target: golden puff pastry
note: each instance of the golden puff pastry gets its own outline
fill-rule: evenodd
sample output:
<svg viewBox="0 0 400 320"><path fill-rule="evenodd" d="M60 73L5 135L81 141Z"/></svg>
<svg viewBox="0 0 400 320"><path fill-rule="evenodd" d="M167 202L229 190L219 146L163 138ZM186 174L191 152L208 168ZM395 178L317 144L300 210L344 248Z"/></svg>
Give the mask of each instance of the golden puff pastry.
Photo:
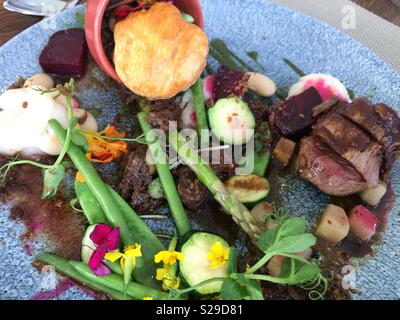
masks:
<svg viewBox="0 0 400 320"><path fill-rule="evenodd" d="M114 61L116 72L125 85L136 94L152 100L170 98L192 86L200 76L206 65L206 60L208 53L208 39L204 32L198 27L185 21L182 17L180 11L173 5L162 1L153 5L149 10L131 13L128 17L117 23L114 32L115 45L114 54Z"/></svg>

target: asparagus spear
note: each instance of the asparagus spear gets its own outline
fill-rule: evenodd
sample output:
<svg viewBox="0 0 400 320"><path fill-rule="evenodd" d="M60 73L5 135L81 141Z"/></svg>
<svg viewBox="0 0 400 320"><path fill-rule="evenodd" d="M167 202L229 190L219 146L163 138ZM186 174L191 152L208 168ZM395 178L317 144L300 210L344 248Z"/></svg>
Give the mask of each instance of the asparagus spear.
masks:
<svg viewBox="0 0 400 320"><path fill-rule="evenodd" d="M188 167L190 167L199 179L210 191L219 204L230 214L231 214L234 221L255 241L261 233L261 231L248 209L237 199L235 195L228 191L223 182L220 180L209 166L176 130L170 132L169 144L174 148L180 157Z"/></svg>

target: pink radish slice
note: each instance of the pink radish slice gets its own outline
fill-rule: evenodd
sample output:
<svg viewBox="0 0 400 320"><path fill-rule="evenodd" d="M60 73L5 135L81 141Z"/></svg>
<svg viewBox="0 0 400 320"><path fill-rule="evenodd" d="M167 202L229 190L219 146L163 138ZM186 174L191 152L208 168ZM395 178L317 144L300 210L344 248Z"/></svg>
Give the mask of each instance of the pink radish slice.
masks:
<svg viewBox="0 0 400 320"><path fill-rule="evenodd" d="M314 87L319 93L325 102L333 96L335 96L339 99L346 102L351 102L349 94L346 88L338 79L326 74L311 74L300 78L300 81L293 85L289 91L288 98L300 94L311 87Z"/></svg>
<svg viewBox="0 0 400 320"><path fill-rule="evenodd" d="M377 216L365 207L361 205L358 205L350 211L349 215L350 231L360 239L364 241L368 241L375 233L377 224Z"/></svg>
<svg viewBox="0 0 400 320"><path fill-rule="evenodd" d="M196 115L192 101L189 101L186 106L182 111L181 115L182 125L185 128L196 128L197 126Z"/></svg>
<svg viewBox="0 0 400 320"><path fill-rule="evenodd" d="M215 100L214 85L215 87L215 75L210 75L203 79L203 93L205 101L209 101L214 102Z"/></svg>

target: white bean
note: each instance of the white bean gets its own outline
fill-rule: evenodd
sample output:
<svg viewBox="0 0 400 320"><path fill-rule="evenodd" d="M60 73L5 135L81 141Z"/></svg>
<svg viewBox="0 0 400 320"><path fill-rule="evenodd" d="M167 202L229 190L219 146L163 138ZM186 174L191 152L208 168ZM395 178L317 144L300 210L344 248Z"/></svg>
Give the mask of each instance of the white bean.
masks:
<svg viewBox="0 0 400 320"><path fill-rule="evenodd" d="M269 97L274 95L277 89L275 84L271 79L264 75L260 73L256 72L249 72L250 77L248 81L248 87L259 95L265 97Z"/></svg>
<svg viewBox="0 0 400 320"><path fill-rule="evenodd" d="M96 119L95 119L91 113L83 109L74 109L74 114L78 119L79 124L81 129L87 131L96 132L98 131L98 127ZM84 121L85 122L81 123L83 119Z"/></svg>
<svg viewBox="0 0 400 320"><path fill-rule="evenodd" d="M53 80L48 74L44 73L37 73L28 78L24 83L24 88L26 87L37 86L41 86L47 89L50 89L54 87L54 82Z"/></svg>

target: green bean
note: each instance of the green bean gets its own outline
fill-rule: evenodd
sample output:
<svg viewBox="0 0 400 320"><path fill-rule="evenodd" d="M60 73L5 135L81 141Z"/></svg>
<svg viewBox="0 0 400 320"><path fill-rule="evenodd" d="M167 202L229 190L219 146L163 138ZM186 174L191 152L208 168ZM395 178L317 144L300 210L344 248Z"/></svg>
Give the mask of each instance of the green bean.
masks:
<svg viewBox="0 0 400 320"><path fill-rule="evenodd" d="M97 199L96 199L86 183L81 183L75 179L75 191L77 198L78 196L79 203L82 209L90 224L110 224L105 214L103 209Z"/></svg>
<svg viewBox="0 0 400 320"><path fill-rule="evenodd" d="M203 92L203 87L201 78L196 81L196 82L192 87L193 99L196 116L196 117L198 136L201 137L201 131L204 130L208 129L207 115L206 112L204 99Z"/></svg>
<svg viewBox="0 0 400 320"><path fill-rule="evenodd" d="M164 246L158 238L147 225L135 212L131 207L115 190L108 186L110 192L115 202L124 216L128 227L132 232L135 242L140 243L142 247L142 257L137 259L137 264L134 273L134 279L147 278L145 279L152 278L155 274L156 270L156 266L154 263L154 256L160 251L165 250ZM147 285L153 285L150 283L144 283ZM158 288L159 284L158 285L153 287Z"/></svg>
<svg viewBox="0 0 400 320"><path fill-rule="evenodd" d="M139 122L146 137L148 147L154 159L157 159L155 165L166 197L180 237L192 230L192 227L179 196L173 177L169 168L166 154L161 148L159 141L148 141L147 134L152 128L150 124L147 121L145 112L140 112L138 115Z"/></svg>
<svg viewBox="0 0 400 320"><path fill-rule="evenodd" d="M125 292L125 286L123 278L119 275L113 274L101 277L96 276L87 265L81 262L75 261L70 261L69 263L73 268L76 271L82 275L83 277L92 282L109 288L122 293ZM145 297L151 297L156 300L168 300L168 293L153 289L154 288L147 287L135 282L130 282L127 287L127 291L126 292L128 295L137 299L142 299Z"/></svg>
<svg viewBox="0 0 400 320"><path fill-rule="evenodd" d="M270 152L268 151L262 154L256 153L254 156L254 168L253 173L260 176L264 176L270 160Z"/></svg>
<svg viewBox="0 0 400 320"><path fill-rule="evenodd" d="M145 223L140 218L133 214L133 218L128 221L125 216L121 211L120 206L116 203L115 198L110 191L109 187L104 183L91 163L87 159L81 148L71 143L68 150L68 154L73 163L83 176L87 185L94 196L99 202L105 214L111 225L119 227L121 239L124 245L132 245L139 241L143 248L160 246L160 242L154 235ZM134 276L136 280L147 285L157 287L160 285L153 278L154 274L150 274L149 270L151 271L155 265L149 259L140 259L141 262L136 267ZM56 134L60 141L64 142L66 134L64 130L57 120L50 120L49 124ZM142 263L143 260L146 260L149 264ZM139 233L142 238L137 238ZM148 255L153 253L143 252ZM140 275L144 275L143 279ZM124 201L122 201L128 206Z"/></svg>
<svg viewBox="0 0 400 320"><path fill-rule="evenodd" d="M121 292L111 289L108 287L89 280L78 272L73 269L68 260L65 259L52 254L45 253L36 258L37 260L50 265L54 267L57 271L72 279L77 281L86 286L92 289L101 293L106 294L112 298L117 300L134 299L128 295L125 297Z"/></svg>

